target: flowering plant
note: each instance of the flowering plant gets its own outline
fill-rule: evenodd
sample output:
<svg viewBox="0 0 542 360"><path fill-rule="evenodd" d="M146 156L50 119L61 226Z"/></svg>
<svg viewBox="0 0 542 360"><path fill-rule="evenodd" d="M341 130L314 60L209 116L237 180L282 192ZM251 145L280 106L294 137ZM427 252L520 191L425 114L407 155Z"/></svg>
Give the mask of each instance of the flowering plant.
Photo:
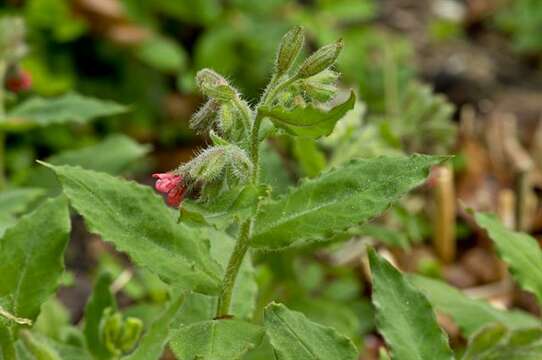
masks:
<svg viewBox="0 0 542 360"><path fill-rule="evenodd" d="M0 310L0 344L4 360L18 359L24 351L40 359L80 358L113 359L158 359L167 343L178 359L240 359L246 357L270 359L357 359L358 351L351 339L331 328L316 323L281 304L272 302L263 310L263 322L255 313L258 288L251 260L253 252L272 252L348 239L362 225L385 210L403 195L424 182L432 166L443 161L446 157L419 155L353 160L300 183L285 193L279 195L261 175L265 168L261 160L267 139L280 134L310 141L330 135L338 122L355 104L355 93L344 96L335 83L339 76L332 68L344 45L340 40L321 48L300 63L297 59L304 49L304 35L301 27L294 27L283 38L276 55L273 75L260 100L253 106L222 76L210 69L203 69L197 74L196 83L208 100L190 121L194 130L208 135L211 144L191 160L168 172L154 174L156 191L166 195L167 206L151 188L104 173L66 165L43 164L55 171L65 195L47 201L7 231L2 241L3 250L0 254ZM61 345L34 335L27 327L37 319L41 305L56 288L63 269L62 257L70 229L68 202L85 220L87 227L130 257L133 263L159 277L166 285L170 301L163 313L145 327L138 319L122 314L111 291L116 287L110 276L100 276L86 308L83 330L71 329L79 336L77 341L69 334ZM430 307L424 297L404 283L400 274L371 250L369 256L374 275L377 300L387 299L385 280L406 291L404 295ZM439 358L449 357L450 350L434 320L433 312L423 314L429 325L429 343Z"/></svg>

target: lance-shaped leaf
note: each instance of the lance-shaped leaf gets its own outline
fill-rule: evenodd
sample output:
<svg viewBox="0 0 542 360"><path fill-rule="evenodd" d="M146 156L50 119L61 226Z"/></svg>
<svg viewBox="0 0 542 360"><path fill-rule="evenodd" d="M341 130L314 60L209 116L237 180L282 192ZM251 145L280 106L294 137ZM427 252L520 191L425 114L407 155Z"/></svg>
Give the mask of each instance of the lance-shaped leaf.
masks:
<svg viewBox="0 0 542 360"><path fill-rule="evenodd" d="M126 107L110 101L101 100L73 93L69 93L59 97L51 98L34 97L13 108L0 123L0 129L11 131L23 130L28 128L37 127L70 122L83 123L96 118L118 114L127 111Z"/></svg>
<svg viewBox="0 0 542 360"><path fill-rule="evenodd" d="M402 274L389 263L378 255L373 248L368 250L373 282L373 289L372 300L377 310L377 327L391 348L393 357L402 360L453 360L453 354L448 344L446 336L437 324L436 317L429 302L422 294L403 278Z"/></svg>
<svg viewBox="0 0 542 360"><path fill-rule="evenodd" d="M170 337L170 326L185 299L184 294L175 300L173 300L166 310L152 323L150 327L143 336L138 346L134 352L124 359L128 360L143 360L160 359L165 346Z"/></svg>
<svg viewBox="0 0 542 360"><path fill-rule="evenodd" d="M85 337L87 348L91 354L98 359L108 359L112 357L112 355L100 339L100 322L104 312L108 307L115 311L117 307L116 299L111 292L110 288L113 281L112 276L108 273L102 273L97 279L92 293L85 307L84 326L83 330Z"/></svg>
<svg viewBox="0 0 542 360"><path fill-rule="evenodd" d="M358 352L350 339L336 332L333 328L323 326L307 319L304 314L290 310L281 304L272 303L265 308L264 315L264 324L266 332L277 355L279 360L296 360L300 359L329 360L354 360L358 358Z"/></svg>
<svg viewBox="0 0 542 360"><path fill-rule="evenodd" d="M337 122L350 110L354 107L355 101L355 94L351 92L350 97L344 102L327 111L319 109L311 105L304 107L296 107L289 109L278 106L262 106L259 110L260 114L270 118L276 126L281 128L292 135L315 138L329 135L333 130Z"/></svg>
<svg viewBox="0 0 542 360"><path fill-rule="evenodd" d="M47 165L55 171L63 187L64 191L77 211L83 216L90 231L101 235L105 240L113 243L119 251L125 252L138 264L147 268L158 275L166 282L178 285L184 288L211 294L217 293L222 272L218 263L211 258L207 239L196 229L183 224L177 224L174 211L166 207L163 201L151 188L105 174L70 166L57 166Z"/></svg>
<svg viewBox="0 0 542 360"><path fill-rule="evenodd" d="M449 315L468 337L483 327L494 322L502 322L512 329L530 327L541 325L539 320L526 312L515 310L504 311L496 308L484 301L470 298L457 289L441 281L435 280L417 275L409 275L408 279L416 287L421 290L436 310Z"/></svg>
<svg viewBox="0 0 542 360"><path fill-rule="evenodd" d="M12 227L7 230L0 242L0 302L8 312L15 316L32 320L36 318L40 311L40 306L57 288L60 276L64 270L64 251L69 238L70 224L67 202L63 196L45 202L34 211L24 216Z"/></svg>
<svg viewBox="0 0 542 360"><path fill-rule="evenodd" d="M464 360L507 360L511 359L532 360L537 360L542 358L542 327L533 328L519 329L511 331L503 324L492 324L482 329L473 336L469 341L468 347L462 358Z"/></svg>
<svg viewBox="0 0 542 360"><path fill-rule="evenodd" d="M489 236L494 242L500 257L508 264L509 269L513 276L523 288L535 294L540 304L542 304L542 251L537 241L527 234L513 231L506 228L494 215L481 213L477 213L475 216L477 223L487 231Z"/></svg>
<svg viewBox="0 0 542 360"><path fill-rule="evenodd" d="M261 343L264 333L261 327L250 323L236 320L212 320L195 323L181 328L172 332L170 346L179 359L188 360L236 360L241 359L244 354L250 350L255 348Z"/></svg>
<svg viewBox="0 0 542 360"><path fill-rule="evenodd" d="M324 174L317 178L306 181L278 200L262 204L257 215L251 242L254 247L276 249L286 247L296 242L317 241L328 239L330 235L344 230L354 225L365 222L386 210L394 202L424 181L432 165L442 162L446 157L418 155L407 157L381 157L364 160L358 160Z"/></svg>

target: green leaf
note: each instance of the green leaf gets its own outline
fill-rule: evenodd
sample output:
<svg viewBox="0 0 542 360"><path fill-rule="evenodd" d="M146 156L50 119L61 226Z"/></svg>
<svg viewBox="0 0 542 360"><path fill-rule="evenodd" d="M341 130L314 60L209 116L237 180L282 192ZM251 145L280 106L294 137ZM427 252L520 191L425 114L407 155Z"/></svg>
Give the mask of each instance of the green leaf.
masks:
<svg viewBox="0 0 542 360"><path fill-rule="evenodd" d="M84 326L83 330L86 342L87 348L97 359L108 359L112 357L111 354L102 342L100 336L100 322L105 309L110 308L115 311L117 308L116 300L110 290L111 285L113 281L112 276L108 273L102 273L98 278L96 282L92 293L85 307Z"/></svg>
<svg viewBox="0 0 542 360"><path fill-rule="evenodd" d="M314 140L307 138L294 138L293 145L293 152L305 177L314 177L319 175L326 167L326 158L323 152L318 147Z"/></svg>
<svg viewBox="0 0 542 360"><path fill-rule="evenodd" d="M16 215L23 212L34 202L44 194L43 189L25 188L21 188L17 189L12 189L0 192L0 237L2 237L6 229L12 226L16 223Z"/></svg>
<svg viewBox="0 0 542 360"><path fill-rule="evenodd" d="M160 359L164 348L170 336L170 326L180 308L184 301L185 297L184 295L174 300L169 306L152 324L143 336L136 350L125 359L128 360L143 360Z"/></svg>
<svg viewBox="0 0 542 360"><path fill-rule="evenodd" d="M83 123L95 118L114 115L127 111L126 107L110 101L101 100L73 93L69 93L59 97L51 98L34 97L18 105L9 112L4 120L0 120L0 129L7 130L23 130L27 128L72 122Z"/></svg>
<svg viewBox="0 0 542 360"><path fill-rule="evenodd" d="M256 186L251 184L247 184L223 193L213 199L209 204L192 201L188 199L183 201L183 205L181 211L181 221L190 221L202 224L210 224L220 229L226 228L231 225L233 221L242 222L255 214L256 210L256 206L259 199L267 196L270 191L267 185Z"/></svg>
<svg viewBox="0 0 542 360"><path fill-rule="evenodd" d="M290 310L282 304L272 303L264 309L264 325L268 336L272 345L276 352L278 359L283 360L313 359L318 360L354 360L358 358L358 352L350 339L336 332L333 328L323 326L307 319L304 314Z"/></svg>
<svg viewBox="0 0 542 360"><path fill-rule="evenodd" d="M436 310L451 316L454 321L468 337L483 327L494 322L501 322L513 329L529 327L540 325L540 321L536 318L523 311L513 310L504 311L493 307L488 303L481 300L473 299L469 298L459 290L441 281L435 280L417 275L409 275L408 279L413 285L422 291Z"/></svg>
<svg viewBox="0 0 542 360"><path fill-rule="evenodd" d="M101 235L105 240L113 243L119 251L125 252L138 264L147 268L161 277L165 282L205 293L214 294L218 292L222 272L219 265L211 258L207 240L198 229L176 223L174 211L166 207L162 198L157 195L152 188L116 178L106 174L69 166L57 166L47 165L57 173L66 194L77 211L83 216L90 231Z"/></svg>
<svg viewBox="0 0 542 360"><path fill-rule="evenodd" d="M46 159L46 162L55 165L65 165L80 166L86 169L104 172L114 175L118 175L129 169L137 161L150 151L150 146L139 144L128 137L123 135L111 135L101 142L94 145L79 149L66 151L52 156ZM40 166L34 170L29 180L31 185L52 188L59 186L55 176L51 171Z"/></svg>
<svg viewBox="0 0 542 360"><path fill-rule="evenodd" d="M30 204L36 200L45 193L42 189L26 188L19 188L17 189L13 189L2 191L0 193L0 214L4 215L5 214L15 215L20 213L24 211L28 206Z"/></svg>
<svg viewBox="0 0 542 360"><path fill-rule="evenodd" d="M174 352L180 359L187 360L238 360L248 351L255 348L261 343L264 333L262 328L256 325L241 321L235 320L213 320L196 323L187 326L173 332L170 345Z"/></svg>
<svg viewBox="0 0 542 360"><path fill-rule="evenodd" d="M493 214L476 213L475 218L477 223L488 232L489 237L493 240L495 244L500 257L509 265L509 270L513 276L523 288L535 294L540 304L542 304L542 251L537 241L527 234L508 230Z"/></svg>
<svg viewBox="0 0 542 360"><path fill-rule="evenodd" d="M333 130L337 122L350 110L354 107L355 101L355 94L351 92L350 97L344 102L327 111L322 110L310 105L306 107L296 107L289 109L279 106L262 106L259 110L262 115L270 118L276 126L281 128L292 135L315 138L329 135Z"/></svg>
<svg viewBox="0 0 542 360"><path fill-rule="evenodd" d="M153 36L139 45L136 53L139 59L150 66L162 71L175 73L181 71L186 66L187 56L183 48L176 42L170 39L158 36Z"/></svg>
<svg viewBox="0 0 542 360"><path fill-rule="evenodd" d="M453 354L448 344L447 337L438 326L434 312L428 300L403 277L401 273L385 260L378 255L371 247L368 251L373 281L373 289L372 300L377 310L377 327L391 348L393 358L404 360L430 360L453 359Z"/></svg>
<svg viewBox="0 0 542 360"><path fill-rule="evenodd" d="M422 155L413 155L409 157L381 157L365 160L358 160L324 174L317 178L306 181L278 200L262 204L257 215L251 241L253 246L260 248L277 249L289 246L295 242L308 241L322 241L327 239L334 233L340 232L354 225L365 222L384 211L394 202L424 181L432 165L441 162L447 158Z"/></svg>
<svg viewBox="0 0 542 360"><path fill-rule="evenodd" d="M151 150L150 146L139 144L130 138L124 135L117 134L108 137L101 142L91 146L75 150L66 151L48 158L46 162L56 165L70 165L74 166L78 165L90 170L100 171L112 174L119 174L135 161L147 154Z"/></svg>
<svg viewBox="0 0 542 360"><path fill-rule="evenodd" d="M537 360L542 358L542 328L537 328L519 329L510 331L502 324L492 324L482 329L469 339L469 345L462 359L465 360L507 360L511 359L532 360Z"/></svg>
<svg viewBox="0 0 542 360"><path fill-rule="evenodd" d="M46 201L34 211L24 216L12 227L7 230L0 242L0 296L0 303L14 316L35 320L40 311L41 304L55 291L64 269L63 256L69 238L70 224L67 202L63 196Z"/></svg>

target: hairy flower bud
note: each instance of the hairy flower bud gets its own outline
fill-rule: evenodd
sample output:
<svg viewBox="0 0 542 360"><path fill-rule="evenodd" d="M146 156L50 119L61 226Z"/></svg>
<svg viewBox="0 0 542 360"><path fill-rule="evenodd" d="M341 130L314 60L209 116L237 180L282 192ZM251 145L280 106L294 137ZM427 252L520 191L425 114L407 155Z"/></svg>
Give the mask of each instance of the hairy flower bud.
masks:
<svg viewBox="0 0 542 360"><path fill-rule="evenodd" d="M215 120L217 111L221 108L219 102L213 99L209 99L192 117L189 122L189 126L198 133L202 133L207 131L212 128L213 124Z"/></svg>
<svg viewBox="0 0 542 360"><path fill-rule="evenodd" d="M196 76L196 81L198 86L203 94L209 97L223 102L230 101L234 100L238 95L234 88L230 86L226 80L220 75L214 71L209 69L203 69L198 72Z"/></svg>
<svg viewBox="0 0 542 360"><path fill-rule="evenodd" d="M298 72L298 77L304 79L315 75L319 73L328 68L334 64L343 46L342 40L339 40L335 43L326 45L319 49L308 58L304 62L301 66Z"/></svg>
<svg viewBox="0 0 542 360"><path fill-rule="evenodd" d="M202 151L201 153L179 169L179 172L189 174L189 177L197 181L210 182L214 181L222 174L226 164L225 150L226 146L213 146Z"/></svg>
<svg viewBox="0 0 542 360"><path fill-rule="evenodd" d="M277 75L280 76L286 73L293 65L304 44L304 33L303 28L299 26L295 26L283 36L277 53L276 62L275 66Z"/></svg>
<svg viewBox="0 0 542 360"><path fill-rule="evenodd" d="M325 102L330 100L336 95L337 89L335 83L338 78L339 74L331 70L327 69L318 74L309 78L305 79L301 82L301 85L306 94L310 97L320 102Z"/></svg>

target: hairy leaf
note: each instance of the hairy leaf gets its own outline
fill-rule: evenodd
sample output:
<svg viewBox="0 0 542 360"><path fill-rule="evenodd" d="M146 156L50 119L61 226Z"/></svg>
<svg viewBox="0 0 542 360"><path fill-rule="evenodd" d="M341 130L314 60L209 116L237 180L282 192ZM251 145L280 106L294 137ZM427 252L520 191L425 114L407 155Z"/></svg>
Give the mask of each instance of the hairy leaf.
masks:
<svg viewBox="0 0 542 360"><path fill-rule="evenodd" d="M272 303L265 308L264 317L264 325L272 346L275 350L278 359L283 360L313 359L316 360L356 360L358 357L358 352L352 342L346 337L337 333L334 329L320 325L309 320L301 313L290 310L281 304Z"/></svg>
<svg viewBox="0 0 542 360"><path fill-rule="evenodd" d="M100 323L103 313L108 307L115 311L117 308L116 300L110 290L110 287L113 281L112 276L108 273L102 273L98 278L94 286L93 292L86 305L85 309L84 326L83 330L86 342L87 348L91 354L93 354L96 359L108 359L112 357L112 355L101 341L100 336Z"/></svg>
<svg viewBox="0 0 542 360"><path fill-rule="evenodd" d="M173 332L171 338L170 345L174 352L180 359L187 360L239 360L248 351L255 348L261 343L264 333L262 328L256 325L246 322L235 320L212 320L192 324L181 328Z"/></svg>
<svg viewBox="0 0 542 360"><path fill-rule="evenodd" d="M358 160L324 174L317 178L306 181L278 200L262 204L257 215L251 241L253 246L260 248L275 249L286 247L297 241L323 241L331 235L368 220L384 211L394 202L424 181L432 165L442 162L446 158L422 155L413 155L409 157L381 157L365 160Z"/></svg>
<svg viewBox="0 0 542 360"><path fill-rule="evenodd" d="M539 320L525 312L514 310L505 311L495 308L488 303L481 300L473 299L469 298L459 290L441 281L435 280L417 275L410 275L409 279L411 283L423 292L436 310L451 316L464 333L469 336L484 326L496 322L502 322L512 329L530 327L540 325Z"/></svg>
<svg viewBox="0 0 542 360"><path fill-rule="evenodd" d="M164 348L170 336L170 326L174 318L184 301L185 297L183 295L172 301L168 308L155 320L143 336L136 350L125 359L128 360L143 360L160 359Z"/></svg>
<svg viewBox="0 0 542 360"><path fill-rule="evenodd" d="M512 231L506 228L494 215L481 213L477 213L475 216L477 223L487 231L490 237L494 242L501 258L509 265L509 269L514 277L523 288L534 293L541 305L542 303L542 251L537 241L527 234Z"/></svg>
<svg viewBox="0 0 542 360"><path fill-rule="evenodd" d="M453 359L453 355L445 335L438 325L432 307L428 301L422 294L403 278L401 273L385 260L378 255L374 249L369 249L369 257L373 281L373 292L372 299L377 311L377 326L392 350L392 357L403 360L430 360Z"/></svg>
<svg viewBox="0 0 542 360"><path fill-rule="evenodd" d="M221 275L220 266L211 258L207 240L200 231L185 224L177 224L173 210L166 207L161 198L150 188L102 173L87 170L77 167L48 165L56 172L66 194L77 211L83 216L90 231L101 235L106 241L110 241L121 251L128 253L136 263L147 268L157 274L165 281L185 288L212 294L218 292Z"/></svg>
<svg viewBox="0 0 542 360"><path fill-rule="evenodd" d="M9 130L16 130L29 128L39 126L44 126L55 124L72 122L81 123L100 117L114 115L125 112L128 108L113 102L87 97L73 93L69 93L56 98L47 98L35 97L28 100L17 106L8 113L4 121L0 121L0 129Z"/></svg>
<svg viewBox="0 0 542 360"><path fill-rule="evenodd" d="M40 306L57 288L60 277L64 270L64 251L69 238L70 224L67 202L63 196L46 201L34 211L24 216L12 227L7 230L0 242L0 304L4 305L9 312L15 316L34 320L40 312Z"/></svg>
<svg viewBox="0 0 542 360"><path fill-rule="evenodd" d="M290 134L298 136L317 138L329 135L333 130L337 122L350 110L354 107L355 101L355 94L351 92L350 97L344 102L327 111L322 110L310 105L306 107L296 107L292 109L288 109L276 106L262 106L259 110L262 115L270 118L276 126L281 128Z"/></svg>
<svg viewBox="0 0 542 360"><path fill-rule="evenodd" d="M534 328L520 329L509 331L504 324L493 324L485 327L471 337L468 347L462 358L464 360L507 360L511 359L532 360L537 360L542 358L542 328L538 327Z"/></svg>

